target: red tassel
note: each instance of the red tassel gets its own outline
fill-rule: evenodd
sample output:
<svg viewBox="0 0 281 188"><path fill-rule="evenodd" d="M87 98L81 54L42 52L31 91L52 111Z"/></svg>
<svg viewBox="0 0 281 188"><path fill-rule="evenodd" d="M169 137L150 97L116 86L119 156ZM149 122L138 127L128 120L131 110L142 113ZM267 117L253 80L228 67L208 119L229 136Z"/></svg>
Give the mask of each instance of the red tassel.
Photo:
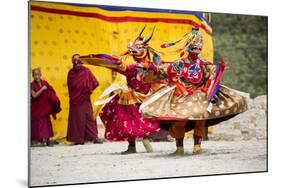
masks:
<svg viewBox="0 0 281 188"><path fill-rule="evenodd" d="M166 44L162 44L161 47L162 48L167 48L167 45Z"/></svg>
<svg viewBox="0 0 281 188"><path fill-rule="evenodd" d="M161 48L166 48L172 46L173 46L177 43L173 42L172 43L168 43L164 44L161 45Z"/></svg>

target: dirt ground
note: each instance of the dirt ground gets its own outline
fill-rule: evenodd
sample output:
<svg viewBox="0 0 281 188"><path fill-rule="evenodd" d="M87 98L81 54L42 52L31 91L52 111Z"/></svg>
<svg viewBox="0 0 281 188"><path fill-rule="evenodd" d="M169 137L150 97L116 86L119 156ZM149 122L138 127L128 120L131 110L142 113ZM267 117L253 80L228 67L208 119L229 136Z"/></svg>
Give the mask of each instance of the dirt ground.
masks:
<svg viewBox="0 0 281 188"><path fill-rule="evenodd" d="M206 141L202 143L203 152L198 155L191 155L193 142L191 138L185 141L185 156L172 156L171 153L175 151L175 142L152 142L154 153L146 153L141 141L137 143L138 154L120 155L121 151L125 150L127 146L127 142L107 142L103 144L96 144L88 143L84 145L69 146L63 145L59 145L52 147L33 147L31 150L31 183L33 186L40 185L63 184L125 180L187 176L230 173L249 172L263 171L267 170L267 148L266 140L228 141Z"/></svg>

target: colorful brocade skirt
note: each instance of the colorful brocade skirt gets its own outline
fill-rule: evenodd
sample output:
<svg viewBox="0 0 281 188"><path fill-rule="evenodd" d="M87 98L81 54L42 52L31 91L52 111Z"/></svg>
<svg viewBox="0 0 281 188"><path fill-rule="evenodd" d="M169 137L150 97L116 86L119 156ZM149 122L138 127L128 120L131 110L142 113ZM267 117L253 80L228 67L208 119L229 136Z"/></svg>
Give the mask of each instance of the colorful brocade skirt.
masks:
<svg viewBox="0 0 281 188"><path fill-rule="evenodd" d="M190 95L182 95L178 97L174 94L175 90L171 90L158 98L156 96L164 90L167 89L167 86L159 89L159 90L145 99L142 104L141 108L141 112L143 117L152 119L157 120L171 121L176 120L205 120L210 121L213 125L219 123L247 110L247 104L245 98L237 92L225 86L221 85L216 93L212 102L209 102L206 93L201 91L195 91ZM157 98L157 99L151 102L151 98Z"/></svg>
<svg viewBox="0 0 281 188"><path fill-rule="evenodd" d="M139 99L134 91L130 90L128 91L124 91L118 94L107 103L102 109L99 115L102 121L105 126L105 139L112 141L133 141L137 138L148 136L152 133L157 132L159 129L158 121L145 118L144 119L139 111L140 102L139 104Z"/></svg>

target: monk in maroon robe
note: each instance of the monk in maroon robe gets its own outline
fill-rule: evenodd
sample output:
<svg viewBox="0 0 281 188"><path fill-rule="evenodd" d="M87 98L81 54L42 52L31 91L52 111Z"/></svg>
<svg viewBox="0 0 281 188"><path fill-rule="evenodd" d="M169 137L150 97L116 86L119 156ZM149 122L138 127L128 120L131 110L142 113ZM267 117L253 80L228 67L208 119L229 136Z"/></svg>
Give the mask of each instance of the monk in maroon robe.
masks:
<svg viewBox="0 0 281 188"><path fill-rule="evenodd" d="M95 143L99 143L103 142L98 138L98 133L96 120L93 117L93 111L91 102L90 97L94 89L99 85L98 82L89 69L80 64L78 59L79 55L75 54L72 58L73 67L68 73L67 82L70 100L69 103L70 103L68 123L67 140L76 144L83 144L87 141L92 141Z"/></svg>
<svg viewBox="0 0 281 188"><path fill-rule="evenodd" d="M56 118L56 114L61 111L59 98L56 95L55 91L51 85L46 81L41 79L41 72L39 68L37 68L32 70L32 74L34 79L31 84L31 97L32 95L31 102L31 138L32 142L42 142L40 143L46 142L46 145L49 146L51 145L49 138L53 136L52 124L51 123L50 115L52 115L55 120Z"/></svg>

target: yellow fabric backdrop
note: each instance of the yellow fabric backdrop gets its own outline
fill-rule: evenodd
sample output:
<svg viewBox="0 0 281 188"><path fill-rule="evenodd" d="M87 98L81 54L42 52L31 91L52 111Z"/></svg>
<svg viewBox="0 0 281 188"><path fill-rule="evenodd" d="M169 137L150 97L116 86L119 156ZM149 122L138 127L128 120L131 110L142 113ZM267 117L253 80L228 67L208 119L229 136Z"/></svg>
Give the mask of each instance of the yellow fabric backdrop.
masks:
<svg viewBox="0 0 281 188"><path fill-rule="evenodd" d="M187 13L177 13L155 12L140 10L106 10L105 8L92 6L90 7L75 5L39 2L30 2L30 45L31 69L37 67L41 68L43 79L46 79L54 88L61 101L62 111L58 114L56 122L52 120L54 132L54 139L59 140L63 140L66 135L69 104L68 92L66 82L67 73L72 66L71 61L72 54L77 53L85 55L92 53L103 53L113 55L118 55L125 51L127 46L128 42L134 40L144 25L148 26L143 35L148 36L155 25L156 27L154 36L149 44L157 50L164 51L159 47L163 43L174 41L180 39L186 32L191 31L192 24L197 24L206 28L209 33L202 29L200 31L203 36L204 44L202 56L213 63L213 47L211 34L212 30L208 24L197 16ZM99 67L88 66L100 83L99 87L95 90L92 96L92 102L96 100L103 90L109 86L112 82L112 72L107 69ZM180 58L178 54L167 53L161 58L168 61ZM100 107L94 106L94 115L96 116ZM122 82L119 74L116 82ZM131 59L127 59L127 63L132 63ZM187 23L186 20L191 20L192 23ZM122 21L114 21L114 18ZM163 18L171 21L163 21ZM143 21L139 20L140 17Z"/></svg>

